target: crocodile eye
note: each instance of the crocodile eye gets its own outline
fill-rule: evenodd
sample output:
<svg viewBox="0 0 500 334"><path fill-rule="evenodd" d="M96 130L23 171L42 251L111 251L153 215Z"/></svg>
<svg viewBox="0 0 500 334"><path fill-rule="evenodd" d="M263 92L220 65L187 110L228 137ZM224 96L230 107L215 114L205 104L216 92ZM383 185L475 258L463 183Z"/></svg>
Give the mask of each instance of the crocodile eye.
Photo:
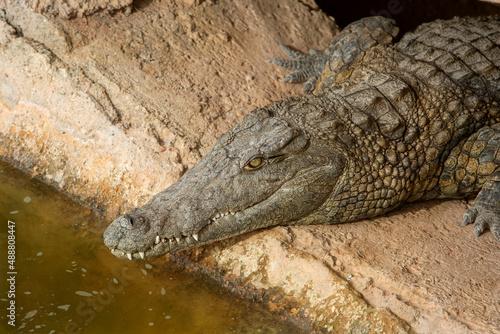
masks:
<svg viewBox="0 0 500 334"><path fill-rule="evenodd" d="M260 167L263 163L263 158L261 157L255 157L247 163L246 167L250 169L255 169Z"/></svg>

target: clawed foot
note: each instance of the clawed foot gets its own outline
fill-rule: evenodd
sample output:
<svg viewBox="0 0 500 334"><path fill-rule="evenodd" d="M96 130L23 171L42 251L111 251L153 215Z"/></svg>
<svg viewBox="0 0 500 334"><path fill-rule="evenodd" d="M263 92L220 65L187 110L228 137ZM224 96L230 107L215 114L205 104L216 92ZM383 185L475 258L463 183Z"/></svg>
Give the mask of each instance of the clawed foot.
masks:
<svg viewBox="0 0 500 334"><path fill-rule="evenodd" d="M323 52L312 49L310 51L310 55L304 54L282 44L280 46L290 59L290 60L275 58L269 59L268 61L289 71L292 72L283 79L284 82L290 82L294 83L299 82L306 82L302 90L306 92L314 88L324 66L325 62Z"/></svg>
<svg viewBox="0 0 500 334"><path fill-rule="evenodd" d="M500 240L500 193L497 180L492 180L488 181L480 192L470 208L465 212L462 224L464 226L474 222L474 228L476 236L481 235L488 227L499 242Z"/></svg>
<svg viewBox="0 0 500 334"><path fill-rule="evenodd" d="M462 224L464 226L474 222L475 236L480 236L489 226L489 228L497 240L500 241L500 212L489 212L488 210L475 208L472 207L465 212L464 217Z"/></svg>

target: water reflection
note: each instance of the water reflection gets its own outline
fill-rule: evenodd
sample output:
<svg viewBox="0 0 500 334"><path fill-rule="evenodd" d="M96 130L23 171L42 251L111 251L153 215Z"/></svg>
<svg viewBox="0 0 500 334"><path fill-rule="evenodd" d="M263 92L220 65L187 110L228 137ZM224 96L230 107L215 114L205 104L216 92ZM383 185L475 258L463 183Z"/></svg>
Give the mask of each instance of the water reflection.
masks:
<svg viewBox="0 0 500 334"><path fill-rule="evenodd" d="M15 272L15 297L10 298L7 293L13 286L5 278L0 285L1 296L0 331L10 333L184 333L301 333L298 329L269 317L264 310L247 302L237 301L235 297L222 290L214 283L179 268L174 264L159 260L137 262L125 261L112 256L102 242L102 232L107 225L89 210L79 207L67 198L41 183L28 178L5 164L0 163L0 272L9 278L9 272ZM9 221L13 222L15 231L10 230L10 235L15 234L16 259L13 267L9 269L8 252ZM15 326L10 326L8 317L11 300L15 300Z"/></svg>

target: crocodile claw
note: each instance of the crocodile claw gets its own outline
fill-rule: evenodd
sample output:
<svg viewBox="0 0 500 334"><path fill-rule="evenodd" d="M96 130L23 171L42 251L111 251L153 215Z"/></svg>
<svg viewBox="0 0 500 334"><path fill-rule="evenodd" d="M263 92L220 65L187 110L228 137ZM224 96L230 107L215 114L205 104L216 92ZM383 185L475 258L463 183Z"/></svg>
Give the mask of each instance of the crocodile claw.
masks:
<svg viewBox="0 0 500 334"><path fill-rule="evenodd" d="M302 53L282 44L279 44L284 52L290 59L290 60L278 58L269 59L268 61L282 68L291 72L282 81L295 83L300 82L305 82L304 86L302 90L306 92L314 88L324 66L325 62L325 57L322 51L318 51L312 48L309 55Z"/></svg>
<svg viewBox="0 0 500 334"><path fill-rule="evenodd" d="M490 229L496 239L500 242L500 178L499 180L500 172L499 170L492 175L490 179L486 182L471 206L465 213L463 218L462 225L465 226L471 223L474 223L475 236L479 236L488 228Z"/></svg>
<svg viewBox="0 0 500 334"><path fill-rule="evenodd" d="M499 242L500 240L500 209L494 210L484 208L480 208L479 209L480 205L475 205L475 202L472 207L466 210L462 223L463 227L469 224L474 223L475 234L478 238L488 227Z"/></svg>

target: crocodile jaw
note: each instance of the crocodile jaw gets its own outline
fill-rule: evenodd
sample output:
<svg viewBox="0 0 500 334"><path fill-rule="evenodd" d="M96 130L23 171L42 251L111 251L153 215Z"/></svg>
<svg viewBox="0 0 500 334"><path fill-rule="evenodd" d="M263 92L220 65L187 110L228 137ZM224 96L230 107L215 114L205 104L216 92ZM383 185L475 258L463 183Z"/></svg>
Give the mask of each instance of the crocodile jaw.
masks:
<svg viewBox="0 0 500 334"><path fill-rule="evenodd" d="M239 231L231 235L227 234L220 234L221 230L227 230L231 225L235 225L237 221L243 220L244 212L230 212L222 214L218 214L206 222L199 231L187 235L183 235L176 237L163 235L159 232L148 235L149 241L144 243L144 247L140 250L136 249L124 250L125 248L113 239L120 227L118 226L123 219L128 219L121 216L109 226L104 235L104 242L111 250L112 254L120 258L127 259L142 259L160 256L171 252L183 250L207 244L236 235L240 234Z"/></svg>
<svg viewBox="0 0 500 334"><path fill-rule="evenodd" d="M130 223L139 217L137 211L144 208L140 208L116 219L107 229L104 234L104 242L115 256L125 259L142 259L160 256L172 252L179 251L203 245L242 234L254 230L277 225L286 222L297 221L311 213L316 208L321 206L332 193L338 173L337 166L326 165L321 167L313 168L298 173L298 179L306 178L311 181L303 186L315 186L315 191L308 196L302 194L302 188L296 186L297 179L284 183L279 189L266 199L240 211L230 211L220 214L216 214L201 224L188 224L197 227L186 230L177 236L173 236L168 224L157 224L147 221L142 216L138 226L133 226L138 222ZM279 201L286 196L297 199L295 206L301 208L287 216L292 211L288 209L289 201Z"/></svg>

